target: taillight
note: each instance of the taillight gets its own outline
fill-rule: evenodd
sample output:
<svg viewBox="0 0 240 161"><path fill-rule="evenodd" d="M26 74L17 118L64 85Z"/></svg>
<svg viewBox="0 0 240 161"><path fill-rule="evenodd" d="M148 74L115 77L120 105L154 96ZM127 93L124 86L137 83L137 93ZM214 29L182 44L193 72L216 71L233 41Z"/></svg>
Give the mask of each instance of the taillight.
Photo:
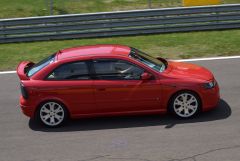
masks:
<svg viewBox="0 0 240 161"><path fill-rule="evenodd" d="M21 93L23 97L23 98L27 99L28 97L28 93L26 89L26 87L24 87L24 86L21 82L20 84Z"/></svg>

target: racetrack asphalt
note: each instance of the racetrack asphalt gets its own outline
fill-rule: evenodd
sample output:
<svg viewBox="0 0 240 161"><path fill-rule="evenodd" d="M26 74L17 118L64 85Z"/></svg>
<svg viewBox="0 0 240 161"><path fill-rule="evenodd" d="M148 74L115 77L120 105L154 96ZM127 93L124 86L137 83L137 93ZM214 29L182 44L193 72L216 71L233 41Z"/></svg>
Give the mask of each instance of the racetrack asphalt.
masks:
<svg viewBox="0 0 240 161"><path fill-rule="evenodd" d="M22 114L18 105L19 89L19 81L16 74L10 74L0 75L0 161L240 161L240 59L229 59L227 60L213 60L192 62L208 68L213 72L220 86L221 92L221 100L218 106L215 110L202 114L196 118L185 120L180 120L168 115L158 116L159 115L106 118L82 119L71 121L63 127L50 129L37 125Z"/></svg>

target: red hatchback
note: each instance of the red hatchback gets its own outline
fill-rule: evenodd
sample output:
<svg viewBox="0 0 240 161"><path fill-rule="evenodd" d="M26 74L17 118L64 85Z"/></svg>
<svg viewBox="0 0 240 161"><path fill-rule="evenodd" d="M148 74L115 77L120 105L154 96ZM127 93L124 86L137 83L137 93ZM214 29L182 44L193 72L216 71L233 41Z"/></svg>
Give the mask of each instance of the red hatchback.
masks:
<svg viewBox="0 0 240 161"><path fill-rule="evenodd" d="M119 45L96 45L92 46L84 46L61 50L36 64L28 61L21 62L16 70L21 81L20 85L21 89L20 105L24 114L32 118L35 118L47 126L54 127L61 125L69 118L91 117L102 116L162 113L169 111L179 117L184 118L192 117L201 111L206 111L216 107L219 100L219 87L212 73L208 70L202 67L188 63L169 61L162 58L155 58L131 47Z"/></svg>

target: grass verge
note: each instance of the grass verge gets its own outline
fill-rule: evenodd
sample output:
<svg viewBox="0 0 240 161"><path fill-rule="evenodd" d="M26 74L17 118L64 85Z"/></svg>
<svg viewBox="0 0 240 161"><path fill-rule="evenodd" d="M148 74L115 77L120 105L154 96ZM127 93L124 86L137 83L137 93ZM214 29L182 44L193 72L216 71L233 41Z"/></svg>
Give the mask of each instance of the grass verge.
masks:
<svg viewBox="0 0 240 161"><path fill-rule="evenodd" d="M187 58L206 57L221 56L236 55L240 55L240 30L228 30L224 31L217 31L199 32L183 33L161 34L155 35L133 36L122 37L106 38L82 39L55 41L32 42L28 43L22 43L0 44L0 70L14 70L20 61L24 60L28 60L36 62L53 53L61 49L76 46L94 44L122 44L134 47L146 52L154 56L161 56L165 58L178 59Z"/></svg>

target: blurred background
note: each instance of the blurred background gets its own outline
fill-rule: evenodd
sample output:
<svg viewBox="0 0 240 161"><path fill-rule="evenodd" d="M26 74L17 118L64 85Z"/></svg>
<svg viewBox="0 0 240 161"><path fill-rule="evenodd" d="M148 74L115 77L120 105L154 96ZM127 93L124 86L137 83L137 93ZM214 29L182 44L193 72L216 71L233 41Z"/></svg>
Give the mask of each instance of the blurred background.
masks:
<svg viewBox="0 0 240 161"><path fill-rule="evenodd" d="M1 0L0 2L1 10L0 14L0 18L7 18L24 17L39 16L54 15L65 14L88 13L95 12L116 11L129 10L142 9L155 8L178 7L182 7L182 0ZM222 5L223 4L240 3L240 0L221 0Z"/></svg>

